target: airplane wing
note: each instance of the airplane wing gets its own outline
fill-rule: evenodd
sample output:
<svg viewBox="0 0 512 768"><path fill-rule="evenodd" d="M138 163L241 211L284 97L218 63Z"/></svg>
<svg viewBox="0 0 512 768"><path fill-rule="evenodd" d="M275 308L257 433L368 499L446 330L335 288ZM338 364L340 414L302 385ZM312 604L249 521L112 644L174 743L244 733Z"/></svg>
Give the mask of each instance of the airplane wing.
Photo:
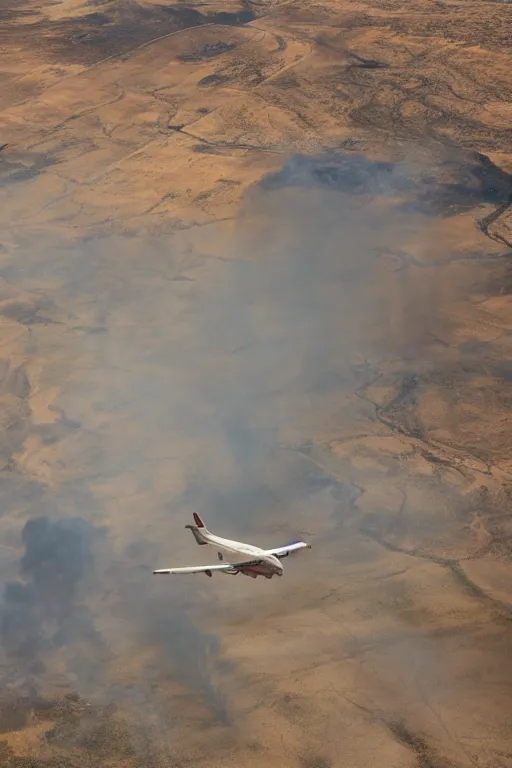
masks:
<svg viewBox="0 0 512 768"><path fill-rule="evenodd" d="M210 576L212 571L230 571L245 566L256 565L260 563L260 560L253 560L235 563L230 563L224 562L220 564L200 566L181 567L166 569L161 569L153 571L153 574L179 574L202 573L206 573Z"/></svg>
<svg viewBox="0 0 512 768"><path fill-rule="evenodd" d="M266 550L266 553L281 558L288 556L291 553L299 550L305 548L311 548L311 545L301 540L295 540L283 546L274 549Z"/></svg>

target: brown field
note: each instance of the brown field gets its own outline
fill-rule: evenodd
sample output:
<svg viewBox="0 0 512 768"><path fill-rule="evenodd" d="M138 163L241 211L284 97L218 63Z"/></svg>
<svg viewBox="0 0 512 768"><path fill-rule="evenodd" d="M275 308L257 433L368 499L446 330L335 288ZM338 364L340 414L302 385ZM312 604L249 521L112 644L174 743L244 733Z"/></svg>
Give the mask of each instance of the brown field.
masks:
<svg viewBox="0 0 512 768"><path fill-rule="evenodd" d="M308 4L300 0L210 0L190 6L115 0L5 1L0 11L0 329L0 472L2 511L0 518L0 767L5 768L252 768L512 768L512 271L512 16L510 2L345 0ZM152 568L211 560L184 529L194 509L219 533L271 546L305 535L313 550L286 561L283 579L153 578Z"/></svg>

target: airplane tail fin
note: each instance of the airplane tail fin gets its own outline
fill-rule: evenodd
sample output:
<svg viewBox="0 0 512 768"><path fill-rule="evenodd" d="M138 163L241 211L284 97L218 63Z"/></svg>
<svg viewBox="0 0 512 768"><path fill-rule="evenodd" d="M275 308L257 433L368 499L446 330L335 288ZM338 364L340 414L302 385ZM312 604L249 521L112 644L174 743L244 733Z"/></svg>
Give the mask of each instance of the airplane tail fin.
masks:
<svg viewBox="0 0 512 768"><path fill-rule="evenodd" d="M207 530L204 524L204 523L200 517L196 512L193 512L193 516L195 523L198 528L201 528Z"/></svg>
<svg viewBox="0 0 512 768"><path fill-rule="evenodd" d="M208 543L204 538L203 534L209 532L204 523L198 514L195 511L193 514L195 525L185 525L186 528L190 529L198 545L204 545Z"/></svg>

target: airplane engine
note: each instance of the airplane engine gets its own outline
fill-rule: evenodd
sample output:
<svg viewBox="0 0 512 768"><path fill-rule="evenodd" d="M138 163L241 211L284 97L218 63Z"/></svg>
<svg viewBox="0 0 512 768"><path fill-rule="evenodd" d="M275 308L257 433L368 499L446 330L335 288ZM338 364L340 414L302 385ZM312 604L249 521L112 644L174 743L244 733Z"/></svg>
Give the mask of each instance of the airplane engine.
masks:
<svg viewBox="0 0 512 768"><path fill-rule="evenodd" d="M256 579L258 575L258 574L251 571L242 570L241 572L245 575L254 579Z"/></svg>

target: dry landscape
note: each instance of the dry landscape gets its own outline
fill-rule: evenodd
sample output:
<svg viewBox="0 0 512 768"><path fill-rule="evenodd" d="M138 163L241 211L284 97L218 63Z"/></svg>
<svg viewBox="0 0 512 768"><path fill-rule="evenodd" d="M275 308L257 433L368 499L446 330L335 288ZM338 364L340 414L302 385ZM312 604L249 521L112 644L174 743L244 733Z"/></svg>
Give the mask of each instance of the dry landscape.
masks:
<svg viewBox="0 0 512 768"><path fill-rule="evenodd" d="M512 129L512 16L510 3L469 0L328 0L310 5L300 0L211 0L187 6L129 0L3 0L0 12L0 221L0 472L2 511L0 519L0 767L5 768L261 768L512 768ZM154 578L152 568L212 561L184 529L195 509L216 532L270 546L304 535L314 548L286 562L283 579Z"/></svg>

